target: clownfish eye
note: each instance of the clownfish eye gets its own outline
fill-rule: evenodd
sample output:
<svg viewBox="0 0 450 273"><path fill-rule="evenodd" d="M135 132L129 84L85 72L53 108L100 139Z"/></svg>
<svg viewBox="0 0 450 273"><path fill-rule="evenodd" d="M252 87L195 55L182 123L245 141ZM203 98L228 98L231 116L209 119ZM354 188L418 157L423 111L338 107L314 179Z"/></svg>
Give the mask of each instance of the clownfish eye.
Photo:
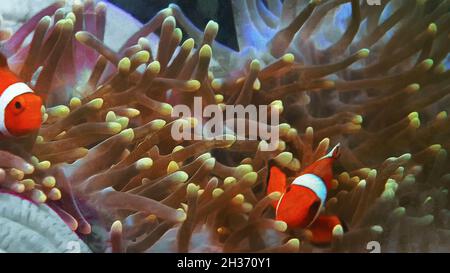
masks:
<svg viewBox="0 0 450 273"><path fill-rule="evenodd" d="M17 115L25 111L26 107L26 102L25 98L19 97L17 98L16 98L10 103L9 107L13 114Z"/></svg>

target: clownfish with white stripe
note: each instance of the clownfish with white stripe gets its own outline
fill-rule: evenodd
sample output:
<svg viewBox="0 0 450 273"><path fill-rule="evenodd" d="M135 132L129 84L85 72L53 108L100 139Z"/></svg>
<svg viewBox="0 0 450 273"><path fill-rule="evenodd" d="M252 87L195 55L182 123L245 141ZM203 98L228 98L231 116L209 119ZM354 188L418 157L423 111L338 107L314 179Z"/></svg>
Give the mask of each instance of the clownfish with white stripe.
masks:
<svg viewBox="0 0 450 273"><path fill-rule="evenodd" d="M26 84L15 74L9 69L6 58L0 53L0 138L21 137L32 133L36 131L41 127L42 119L41 109L42 105L42 99L34 93L32 89Z"/></svg>
<svg viewBox="0 0 450 273"><path fill-rule="evenodd" d="M305 168L293 181L290 185L287 185L287 178L285 173L275 165L269 166L267 193L278 192L282 193L281 199L273 203L275 209L276 219L283 221L292 229L307 229L311 231L312 235L311 242L318 245L325 245L331 243L333 228L338 225L343 225L337 216L320 214L326 200L327 193L331 188L331 183L333 176L333 163L340 155L340 146L338 144L326 155Z"/></svg>

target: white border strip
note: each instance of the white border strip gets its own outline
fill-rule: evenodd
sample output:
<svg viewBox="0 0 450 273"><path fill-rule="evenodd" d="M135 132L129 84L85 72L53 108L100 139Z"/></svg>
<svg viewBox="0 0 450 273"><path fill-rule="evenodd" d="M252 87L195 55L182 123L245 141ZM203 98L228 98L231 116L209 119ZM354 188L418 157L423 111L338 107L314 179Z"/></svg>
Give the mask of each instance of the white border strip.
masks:
<svg viewBox="0 0 450 273"><path fill-rule="evenodd" d="M302 186L311 189L318 197L321 201L321 203L316 213L311 221L307 226L308 228L311 224L315 223L314 222L320 214L325 203L327 195L327 190L326 186L324 182L320 177L313 174L305 174L298 177L294 180L292 184L295 185Z"/></svg>
<svg viewBox="0 0 450 273"><path fill-rule="evenodd" d="M18 96L28 93L33 93L33 90L26 84L22 82L18 82L11 85L6 89L4 91L0 96L0 133L7 136L12 136L6 127L5 120L5 112L6 108L11 101Z"/></svg>
<svg viewBox="0 0 450 273"><path fill-rule="evenodd" d="M313 174L305 174L296 178L292 183L292 185L296 185L305 187L313 191L318 197L322 201L316 213L310 223L305 227L309 227L317 218L320 214L323 206L326 200L327 194L327 190L326 186L324 182L320 177ZM277 214L279 207L285 195L284 192L279 200L276 209Z"/></svg>
<svg viewBox="0 0 450 273"><path fill-rule="evenodd" d="M333 153L334 153L336 149L340 148L340 143L338 143L331 151L324 156L319 159L320 160L326 158L331 158L333 157Z"/></svg>
<svg viewBox="0 0 450 273"><path fill-rule="evenodd" d="M316 175L312 174L305 174L296 178L292 183L294 185L302 186L310 189L318 196L321 201L322 205L325 201L327 196L327 189L324 182L321 178Z"/></svg>

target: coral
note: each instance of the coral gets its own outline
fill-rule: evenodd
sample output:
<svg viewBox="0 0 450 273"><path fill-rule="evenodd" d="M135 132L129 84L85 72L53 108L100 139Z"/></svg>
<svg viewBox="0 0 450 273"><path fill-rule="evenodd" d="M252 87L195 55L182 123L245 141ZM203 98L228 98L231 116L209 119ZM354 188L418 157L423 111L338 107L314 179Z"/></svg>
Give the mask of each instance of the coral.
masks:
<svg viewBox="0 0 450 273"><path fill-rule="evenodd" d="M106 5L89 1L64 8L58 3L48 7L27 22L2 45L2 52L9 57L10 65L45 98L44 123L38 134L24 139L3 141L0 165L3 169L1 186L39 203L47 202L69 226L90 244L97 233L102 239L108 231L108 241L101 241L97 251L125 252L190 252L292 252L365 251L369 241L379 241L382 251L448 251L450 235L448 195L450 172L447 154L450 123L447 116L449 80L447 62L449 31L449 1L383 1L380 7L368 6L365 1L352 0L316 1L251 1L233 1L240 51L234 51L214 41L219 25L211 20L202 31L193 26L177 6L171 5L157 14L116 51L104 42ZM265 196L267 161L272 159L291 176L325 154L330 145L341 142L342 154L337 164L337 174L324 211L338 215L346 225L334 227L332 246L320 248L309 243L310 231L292 230L283 222L273 220L272 202L280 198L278 192ZM215 105L221 110L226 105L267 105L280 114L282 123L271 129L278 130L281 138L275 151L266 151L267 142L237 139L233 136L218 140L177 141L171 137L172 126L197 127L198 118L172 118L173 105L182 103L190 106L199 95L207 105ZM158 31L158 45L145 38ZM191 37L183 41L183 30ZM238 120L248 125L251 120ZM31 43L24 42L30 34Z"/></svg>
<svg viewBox="0 0 450 273"><path fill-rule="evenodd" d="M17 253L24 252L53 252L57 253L66 252L90 252L90 250L82 240L78 238L58 216L54 211L44 204L37 205L29 201L10 194L0 193L0 221L2 228L0 234L0 252L13 252Z"/></svg>

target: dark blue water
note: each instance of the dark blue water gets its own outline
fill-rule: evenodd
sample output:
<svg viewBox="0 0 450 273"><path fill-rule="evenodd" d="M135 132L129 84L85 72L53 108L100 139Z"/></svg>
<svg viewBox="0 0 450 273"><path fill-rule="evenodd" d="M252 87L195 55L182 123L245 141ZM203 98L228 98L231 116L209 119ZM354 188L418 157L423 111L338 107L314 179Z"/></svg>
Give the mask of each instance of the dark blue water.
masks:
<svg viewBox="0 0 450 273"><path fill-rule="evenodd" d="M202 29L203 29L209 20L213 20L219 23L220 27L217 40L226 45L232 48L237 48L232 10L230 0L110 0L108 1L118 6L131 14L136 18L143 23L145 23L155 15L159 11L167 7L171 3L177 4L191 20L195 25Z"/></svg>

